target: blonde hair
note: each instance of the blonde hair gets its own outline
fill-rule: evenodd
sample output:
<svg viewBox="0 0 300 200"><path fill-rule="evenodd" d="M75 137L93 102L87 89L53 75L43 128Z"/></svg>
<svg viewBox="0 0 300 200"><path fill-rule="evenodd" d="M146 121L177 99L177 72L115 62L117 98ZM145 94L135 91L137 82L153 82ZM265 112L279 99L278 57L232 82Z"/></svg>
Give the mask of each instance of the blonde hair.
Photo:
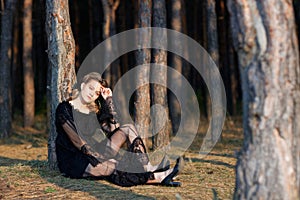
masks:
<svg viewBox="0 0 300 200"><path fill-rule="evenodd" d="M87 84L89 81L94 80L98 81L103 87L107 87L108 85L105 79L103 79L99 73L95 72L92 72L86 75L81 79L80 83L76 84L73 90L71 95L70 100L77 98L80 92L80 85L83 83ZM101 95L99 95L99 96L95 102L92 102L86 106L90 109L90 110L96 113L99 112L100 108L101 108L101 104L99 100L100 97L101 99Z"/></svg>

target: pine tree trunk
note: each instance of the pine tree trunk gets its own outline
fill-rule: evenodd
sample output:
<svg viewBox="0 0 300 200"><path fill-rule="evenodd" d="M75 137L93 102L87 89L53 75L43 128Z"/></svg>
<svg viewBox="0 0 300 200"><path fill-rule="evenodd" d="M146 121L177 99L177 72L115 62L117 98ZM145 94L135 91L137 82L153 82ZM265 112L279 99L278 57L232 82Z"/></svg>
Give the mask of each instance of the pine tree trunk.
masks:
<svg viewBox="0 0 300 200"><path fill-rule="evenodd" d="M207 33L206 31L207 37L207 50L209 54L215 63L218 68L219 66L219 55L218 44L217 25L217 18L215 10L215 0L207 0L205 1L206 9L206 27ZM206 98L208 120L209 119L211 118L211 101L209 93L207 93Z"/></svg>
<svg viewBox="0 0 300 200"><path fill-rule="evenodd" d="M93 1L92 5L93 19L93 25L94 23L93 30L93 37L94 46L98 45L102 40L102 26L101 26L103 22L102 23L103 13L98 11L101 10L101 2L99 1Z"/></svg>
<svg viewBox="0 0 300 200"><path fill-rule="evenodd" d="M183 32L182 17L182 12L181 12L183 5L184 7L182 0L171 0L171 28L176 31L181 32ZM169 93L169 102L170 116L172 123L172 130L174 136L177 132L180 124L181 110L180 105L176 97L173 93ZM183 70L182 68L183 66L181 58L177 55L172 55L171 57L170 64L175 70L179 72L179 74L182 74ZM181 81L180 77L176 74L172 73L169 78L170 85L174 84L178 86L179 87L181 87ZM182 42L183 41L170 41L176 43ZM176 46L180 47L182 46L177 44ZM176 95L181 95L180 93ZM177 91L181 91L183 90L179 90Z"/></svg>
<svg viewBox="0 0 300 200"><path fill-rule="evenodd" d="M152 104L162 106L157 109L155 109L155 113L152 114L152 133L154 136L154 141L153 150L168 144L171 131L171 126L169 118L169 112L167 98L167 87L166 89L167 81L167 52L163 50L157 49L153 49L153 61L157 66L151 69L151 80L155 83L161 83L159 84L153 84L152 93ZM166 20L166 15L165 0L153 0L153 26L156 27L166 28L167 21ZM153 38L159 38L159 42L162 43L167 47L167 32L159 32L157 33L153 33ZM166 122L163 124L161 123Z"/></svg>
<svg viewBox="0 0 300 200"><path fill-rule="evenodd" d="M231 45L228 45L227 50L228 48L227 55L229 59L230 75L230 81L232 105L232 114L235 115L240 114L237 112L238 102L241 98L239 97L243 96L241 94L240 87L241 89L240 79L240 75L238 67L237 54L232 45L232 37L230 37L231 33L229 30L227 37Z"/></svg>
<svg viewBox="0 0 300 200"><path fill-rule="evenodd" d="M151 49L143 49L144 46L150 46L146 44L151 43L151 32L147 31L142 31L138 37L138 43L141 47L141 49L137 50L135 54L136 60L136 65L145 65L139 69L136 75L136 79L137 85L143 85L136 90L136 98L134 106L135 112L135 122L138 132L144 140L151 136L150 129L149 131L150 123L150 85L149 87L150 69L149 64L151 61ZM140 28L147 27L151 27L151 15L152 13L151 9L152 5L152 0L139 0L138 17L138 27ZM143 83L147 83L144 86Z"/></svg>
<svg viewBox="0 0 300 200"><path fill-rule="evenodd" d="M35 91L37 95L36 94L36 99L35 104L37 109L37 107L46 106L44 105L46 93L45 89L47 85L47 78L46 80L47 74L47 60L46 62L47 57L45 56L47 56L45 51L46 47L45 24L45 12L46 14L45 7L45 0L42 0L34 2L33 1L34 5L33 10L35 11L33 17L33 68L35 71L35 86L36 90Z"/></svg>
<svg viewBox="0 0 300 200"><path fill-rule="evenodd" d="M13 20L13 16L17 0L6 1L5 7L1 14L2 14L1 19L1 26L0 39L1 37L0 46L0 61L1 65L0 70L1 77L0 82L0 138L3 138L9 136L11 132L11 74L11 70L12 50Z"/></svg>
<svg viewBox="0 0 300 200"><path fill-rule="evenodd" d="M227 4L231 14L231 18L234 46L238 52L240 72L242 76L244 124L244 145L238 158L236 180L235 199L299 199L299 164L300 133L299 118L300 102L299 83L300 79L298 43L295 28L295 21L291 1L271 0L260 1L246 0L241 1L231 0Z"/></svg>
<svg viewBox="0 0 300 200"><path fill-rule="evenodd" d="M218 23L219 39L220 43L219 44L219 55L220 53L219 67L224 83L226 91L227 107L228 112L231 116L233 113L233 102L231 86L231 78L230 80L231 74L231 69L229 61L229 57L228 46L230 46L230 44L227 37L228 37L227 24L226 9L224 0L217 0L216 3L216 7L218 19Z"/></svg>
<svg viewBox="0 0 300 200"><path fill-rule="evenodd" d="M32 0L24 0L24 5L23 34L23 61L24 89L24 127L31 127L34 123L35 103L35 99L34 76L33 70L32 53L32 25L31 27L32 19Z"/></svg>
<svg viewBox="0 0 300 200"><path fill-rule="evenodd" d="M75 69L77 72L79 68L81 63L80 50L81 50L80 48L79 41L81 40L79 32L80 28L80 23L81 23L80 19L79 6L79 1L77 0L69 0L70 10L69 9L70 15L71 16L73 17L69 20L71 20L71 24L73 32L73 36L75 41Z"/></svg>
<svg viewBox="0 0 300 200"><path fill-rule="evenodd" d="M102 35L103 40L107 39L110 35L110 24L111 16L110 18L111 10L109 0L101 0L103 9L103 37ZM112 52L112 47L110 43L105 43L108 45L104 48L106 49L104 59L104 64L107 65L108 55L109 57L111 50ZM110 86L111 84L111 66L109 67L107 67L104 73L104 77Z"/></svg>
<svg viewBox="0 0 300 200"><path fill-rule="evenodd" d="M102 4L104 13L104 19L103 32L103 38L104 40L116 34L116 11L119 6L120 2L120 0L102 0ZM116 83L118 79L121 75L120 68L120 62L118 58L117 60L110 64L110 66L107 70L106 79L109 83L109 84L112 88ZM112 44L107 42L106 44L108 44L106 49L107 49L105 58L112 54L113 50L116 54L118 50L116 47L112 47Z"/></svg>
<svg viewBox="0 0 300 200"><path fill-rule="evenodd" d="M93 49L95 45L94 38L94 24L93 9L93 0L88 0L88 7L89 13L88 11L89 21L89 38L90 46L89 44L90 49Z"/></svg>
<svg viewBox="0 0 300 200"><path fill-rule="evenodd" d="M22 80L23 75L20 75L21 67L22 67L20 63L21 63L19 58L20 53L18 52L20 51L19 47L20 37L20 33L19 29L20 19L19 15L20 5L17 4L15 10L14 20L13 25L13 42L13 51L12 70L11 85L12 91L11 89L12 107L12 113L14 113L18 110L20 106L18 105L21 103L19 98L22 93L22 88L19 86L23 85L23 78ZM14 120L14 115L12 115L12 120Z"/></svg>
<svg viewBox="0 0 300 200"><path fill-rule="evenodd" d="M293 1L294 9L295 17L297 26L298 40L299 42L300 38L300 2L299 0L295 0Z"/></svg>
<svg viewBox="0 0 300 200"><path fill-rule="evenodd" d="M71 89L76 80L75 69L75 45L70 23L69 13L68 0L46 0L46 26L48 41L48 51L49 67L51 70L50 85L48 85L49 90L50 93L48 101L50 104L50 129L48 145L48 156L49 164L51 168L56 168L55 137L56 139L55 118L55 111L58 104L61 101L68 99L71 92Z"/></svg>

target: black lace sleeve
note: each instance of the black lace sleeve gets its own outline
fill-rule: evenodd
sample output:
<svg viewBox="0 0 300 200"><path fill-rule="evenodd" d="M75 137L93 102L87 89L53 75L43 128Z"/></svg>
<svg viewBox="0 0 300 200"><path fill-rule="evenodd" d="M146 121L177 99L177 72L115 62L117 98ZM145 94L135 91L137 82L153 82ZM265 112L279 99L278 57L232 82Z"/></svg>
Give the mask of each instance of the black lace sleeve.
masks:
<svg viewBox="0 0 300 200"><path fill-rule="evenodd" d="M102 98L99 99L99 101L101 105L100 111L98 115L98 118L99 122L109 119L114 120L116 121L117 115L117 113L114 106L112 97L107 97L107 99L105 100Z"/></svg>
<svg viewBox="0 0 300 200"><path fill-rule="evenodd" d="M56 111L56 121L57 127L59 127L63 130L59 131L61 135L62 131L63 132L66 134L74 146L78 149L80 149L83 144L85 143L79 136L77 132L76 127L73 120L72 111L70 105L67 104L67 102L62 102L64 103L59 104Z"/></svg>
<svg viewBox="0 0 300 200"><path fill-rule="evenodd" d="M94 165L95 166L101 162L95 157L100 157L100 155L92 150L86 143L86 141L79 136L76 126L74 122L71 105L67 102L63 102L58 105L56 112L56 126L58 135L56 140L56 144L63 148L73 152L78 152L79 151L86 157L90 164ZM65 155L61 155L62 158Z"/></svg>
<svg viewBox="0 0 300 200"><path fill-rule="evenodd" d="M97 115L97 117L102 129L105 133L110 133L112 132L119 127L119 124L117 118L117 113L113 102L113 98L111 97L107 97L106 101L102 98L100 99L101 107L100 111Z"/></svg>

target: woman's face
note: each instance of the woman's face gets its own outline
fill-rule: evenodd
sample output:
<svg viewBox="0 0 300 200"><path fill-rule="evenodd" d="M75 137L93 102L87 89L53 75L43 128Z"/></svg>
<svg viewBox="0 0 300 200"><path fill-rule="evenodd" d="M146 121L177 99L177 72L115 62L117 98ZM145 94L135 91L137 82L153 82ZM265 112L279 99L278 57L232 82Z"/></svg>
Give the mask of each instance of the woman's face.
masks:
<svg viewBox="0 0 300 200"><path fill-rule="evenodd" d="M100 95L103 88L103 86L97 81L93 79L86 83L82 83L81 85L81 89L80 96L83 103L88 104L94 102L99 96Z"/></svg>

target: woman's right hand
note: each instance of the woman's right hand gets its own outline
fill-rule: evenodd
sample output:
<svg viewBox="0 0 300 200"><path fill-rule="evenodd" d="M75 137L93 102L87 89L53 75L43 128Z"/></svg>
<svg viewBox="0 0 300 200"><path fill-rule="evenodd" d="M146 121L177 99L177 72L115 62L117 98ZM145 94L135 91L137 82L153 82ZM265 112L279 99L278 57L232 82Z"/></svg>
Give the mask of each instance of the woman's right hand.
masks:
<svg viewBox="0 0 300 200"><path fill-rule="evenodd" d="M112 90L109 88L105 88L103 87L101 91L102 98L103 97L106 101L107 97L112 96Z"/></svg>
<svg viewBox="0 0 300 200"><path fill-rule="evenodd" d="M91 147L87 144L85 144L81 147L80 151L87 156L87 158L92 166L94 167L98 165L101 162L96 158L100 156L98 153L93 151Z"/></svg>

